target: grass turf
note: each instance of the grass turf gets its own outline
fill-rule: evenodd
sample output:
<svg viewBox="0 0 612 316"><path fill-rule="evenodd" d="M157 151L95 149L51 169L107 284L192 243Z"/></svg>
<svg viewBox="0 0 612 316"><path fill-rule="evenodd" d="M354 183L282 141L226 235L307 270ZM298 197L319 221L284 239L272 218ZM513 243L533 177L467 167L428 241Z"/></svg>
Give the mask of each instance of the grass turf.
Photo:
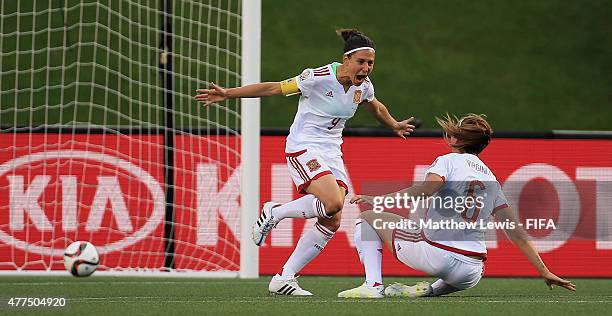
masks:
<svg viewBox="0 0 612 316"><path fill-rule="evenodd" d="M609 280L582 279L574 280L579 289L575 294L557 287L550 292L541 280L533 279L485 278L475 288L444 297L434 298L404 299L390 298L377 300L355 299L340 299L336 297L337 292L357 286L363 281L360 277L300 277L300 285L316 294L312 297L290 297L272 296L267 293L268 276L254 280L220 279L127 278L95 276L81 279L70 277L0 277L2 288L0 292L0 314L16 315L38 313L82 315L132 315L243 314L248 313L273 315L280 314L304 315L322 314L345 315L368 314L411 314L460 315L501 314L505 315L535 313L539 315L602 314L612 306L612 285ZM67 299L66 307L9 307L6 300L11 297L63 297ZM421 279L403 278L386 278L385 282L396 282L413 283Z"/></svg>

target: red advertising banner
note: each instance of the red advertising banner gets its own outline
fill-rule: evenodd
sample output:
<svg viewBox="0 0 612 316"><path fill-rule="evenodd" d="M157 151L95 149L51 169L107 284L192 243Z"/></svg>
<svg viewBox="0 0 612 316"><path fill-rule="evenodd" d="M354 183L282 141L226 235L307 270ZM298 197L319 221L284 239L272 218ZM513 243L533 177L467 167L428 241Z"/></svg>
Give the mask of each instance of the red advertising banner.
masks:
<svg viewBox="0 0 612 316"><path fill-rule="evenodd" d="M100 254L101 270L120 268L164 269L167 245L165 241L166 207L164 183L164 156L163 137L159 135L39 134L18 133L11 137L0 138L0 270L63 270L63 249L74 240L86 240L94 244ZM236 237L240 226L239 173L235 172L239 162L238 137L177 136L175 140L174 179L174 268L214 271L239 270L239 243Z"/></svg>
<svg viewBox="0 0 612 316"><path fill-rule="evenodd" d="M565 276L612 276L612 202L612 141L601 140L494 139L490 146L482 153L481 158L491 169L505 190L510 182L526 184L506 193L513 208L517 209L522 220L534 217L526 226L543 258L551 270ZM411 184L414 179L422 180L424 170L440 155L447 154L449 150L441 138L413 138L407 139L376 137L346 137L343 146L343 156L350 179L350 190L358 193L374 186L392 188L391 192ZM359 207L346 203L343 211L342 226L321 254L303 270L301 274L358 275L363 273L352 239L354 220L360 211ZM264 137L262 143L261 202L269 200L284 202L297 196L294 189L286 188L291 184L285 165L283 137ZM273 274L281 270L303 230L313 225L302 220L293 219L281 222L260 252L260 273ZM518 250L506 238L501 230L488 238L488 257L485 274L489 276L534 276L536 272ZM383 258L383 274L388 275L422 275L397 261L387 250ZM552 228L545 229L549 219L566 224L565 234L552 234ZM543 203L524 203L536 199Z"/></svg>
<svg viewBox="0 0 612 316"><path fill-rule="evenodd" d="M0 270L29 269L63 269L61 255L65 246L72 240L90 240L101 253L103 268L124 267L161 268L164 264L164 229L165 213L163 136L157 135L18 134L0 138ZM528 230L549 267L561 276L612 277L612 196L612 140L495 139L480 157L491 169L501 183L511 205L518 210L521 220L533 219ZM239 140L235 137L182 135L175 138L174 211L175 264L177 269L214 270L239 270L240 205ZM391 192L422 178L425 170L438 156L449 152L441 138L426 138L346 137L343 150L351 194L384 188ZM322 253L301 274L339 275L361 275L363 271L353 244L354 221L366 207L347 203L343 209L341 227ZM266 136L261 138L261 201L286 202L298 197L287 168L284 153L284 137ZM311 229L314 220L284 219L260 249L260 274L275 274L281 269L304 230ZM502 230L487 236L488 254L486 276L533 276L535 271L521 254L506 240ZM422 275L398 262L389 252L384 252L383 267L384 275ZM555 230L547 227L550 219L564 228Z"/></svg>
<svg viewBox="0 0 612 316"><path fill-rule="evenodd" d="M239 139L235 137L183 135L175 137L175 158L174 179L175 194L174 201L175 237L175 268L180 269L205 270L210 271L225 270L238 271L240 260L238 235L240 231L240 175L237 170L240 160L239 152L240 148Z"/></svg>
<svg viewBox="0 0 612 316"><path fill-rule="evenodd" d="M114 135L34 134L25 133L0 138L0 270L14 270L20 268L28 270L63 269L63 251L71 241L86 240L95 244L106 267L129 266L152 268L163 266L164 256L163 225L165 210L163 180L163 150L160 136L152 135L118 136Z"/></svg>

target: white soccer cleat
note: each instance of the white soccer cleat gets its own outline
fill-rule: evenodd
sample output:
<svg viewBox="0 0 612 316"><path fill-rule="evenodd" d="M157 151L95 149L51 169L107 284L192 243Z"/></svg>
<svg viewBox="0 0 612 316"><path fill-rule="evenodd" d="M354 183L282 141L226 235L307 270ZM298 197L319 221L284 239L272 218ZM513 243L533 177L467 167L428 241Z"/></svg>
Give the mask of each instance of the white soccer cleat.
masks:
<svg viewBox="0 0 612 316"><path fill-rule="evenodd" d="M380 298L384 298L383 292L384 290L384 285L372 286L368 285L365 281L361 286L338 293L338 298L373 298L377 299Z"/></svg>
<svg viewBox="0 0 612 316"><path fill-rule="evenodd" d="M256 223L253 224L252 231L252 238L254 242L257 246L261 246L265 240L266 237L272 229L276 226L277 222L273 216L271 212L272 208L280 204L273 202L266 202L263 206L260 216Z"/></svg>
<svg viewBox="0 0 612 316"><path fill-rule="evenodd" d="M301 288L298 283L296 277L290 278L284 278L277 274L272 278L269 284L269 290L270 294L279 295L305 296L312 296L312 293Z"/></svg>
<svg viewBox="0 0 612 316"><path fill-rule="evenodd" d="M412 298L428 296L433 292L432 288L429 282L417 282L414 286L410 286L399 283L394 283L386 287L384 294L389 297L401 297Z"/></svg>

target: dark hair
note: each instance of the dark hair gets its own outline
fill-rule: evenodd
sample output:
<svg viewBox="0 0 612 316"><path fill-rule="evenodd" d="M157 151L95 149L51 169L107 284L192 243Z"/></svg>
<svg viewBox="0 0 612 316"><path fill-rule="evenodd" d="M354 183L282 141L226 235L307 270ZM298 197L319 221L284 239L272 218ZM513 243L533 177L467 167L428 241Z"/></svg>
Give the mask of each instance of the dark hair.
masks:
<svg viewBox="0 0 612 316"><path fill-rule="evenodd" d="M337 29L336 32L338 35L342 37L345 42L343 53L345 53L353 49L361 47L370 47L375 49L375 43L363 33L356 29Z"/></svg>
<svg viewBox="0 0 612 316"><path fill-rule="evenodd" d="M447 113L445 119L436 118L437 122L443 129L445 133L444 137L447 138L452 136L456 138L457 142L452 147L457 149L462 152L478 155L487 147L491 139L491 135L493 131L490 124L486 120L486 115L468 114L459 120L455 115L452 119Z"/></svg>

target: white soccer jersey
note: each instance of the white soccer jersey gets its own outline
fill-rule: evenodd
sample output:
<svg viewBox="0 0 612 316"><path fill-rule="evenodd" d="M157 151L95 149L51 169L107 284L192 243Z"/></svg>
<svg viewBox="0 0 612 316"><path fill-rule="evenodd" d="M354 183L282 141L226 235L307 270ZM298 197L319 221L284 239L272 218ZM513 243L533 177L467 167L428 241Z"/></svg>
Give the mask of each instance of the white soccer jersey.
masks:
<svg viewBox="0 0 612 316"><path fill-rule="evenodd" d="M294 78L301 93L297 112L286 142L286 152L290 153L299 151L308 148L315 148L332 156L341 156L342 132L346 121L354 116L358 106L362 101L374 101L374 87L368 77L360 86L351 86L345 93L343 85L336 79L336 69L339 63L333 63L314 69L306 69L299 75Z"/></svg>
<svg viewBox="0 0 612 316"><path fill-rule="evenodd" d="M426 226L423 230L424 236L429 243L444 249L463 254L486 256L486 249L484 237L487 222L495 211L507 207L507 201L495 176L485 164L475 155L470 154L450 153L437 158L425 174L433 173L442 177L445 181L442 187L431 201L438 199L438 203L430 204L426 217L432 223L453 222L462 224L468 228L456 228L462 226L447 226L430 227ZM456 202L465 200L466 196L472 196L476 202L470 205ZM445 204L440 201L453 201L453 202Z"/></svg>

